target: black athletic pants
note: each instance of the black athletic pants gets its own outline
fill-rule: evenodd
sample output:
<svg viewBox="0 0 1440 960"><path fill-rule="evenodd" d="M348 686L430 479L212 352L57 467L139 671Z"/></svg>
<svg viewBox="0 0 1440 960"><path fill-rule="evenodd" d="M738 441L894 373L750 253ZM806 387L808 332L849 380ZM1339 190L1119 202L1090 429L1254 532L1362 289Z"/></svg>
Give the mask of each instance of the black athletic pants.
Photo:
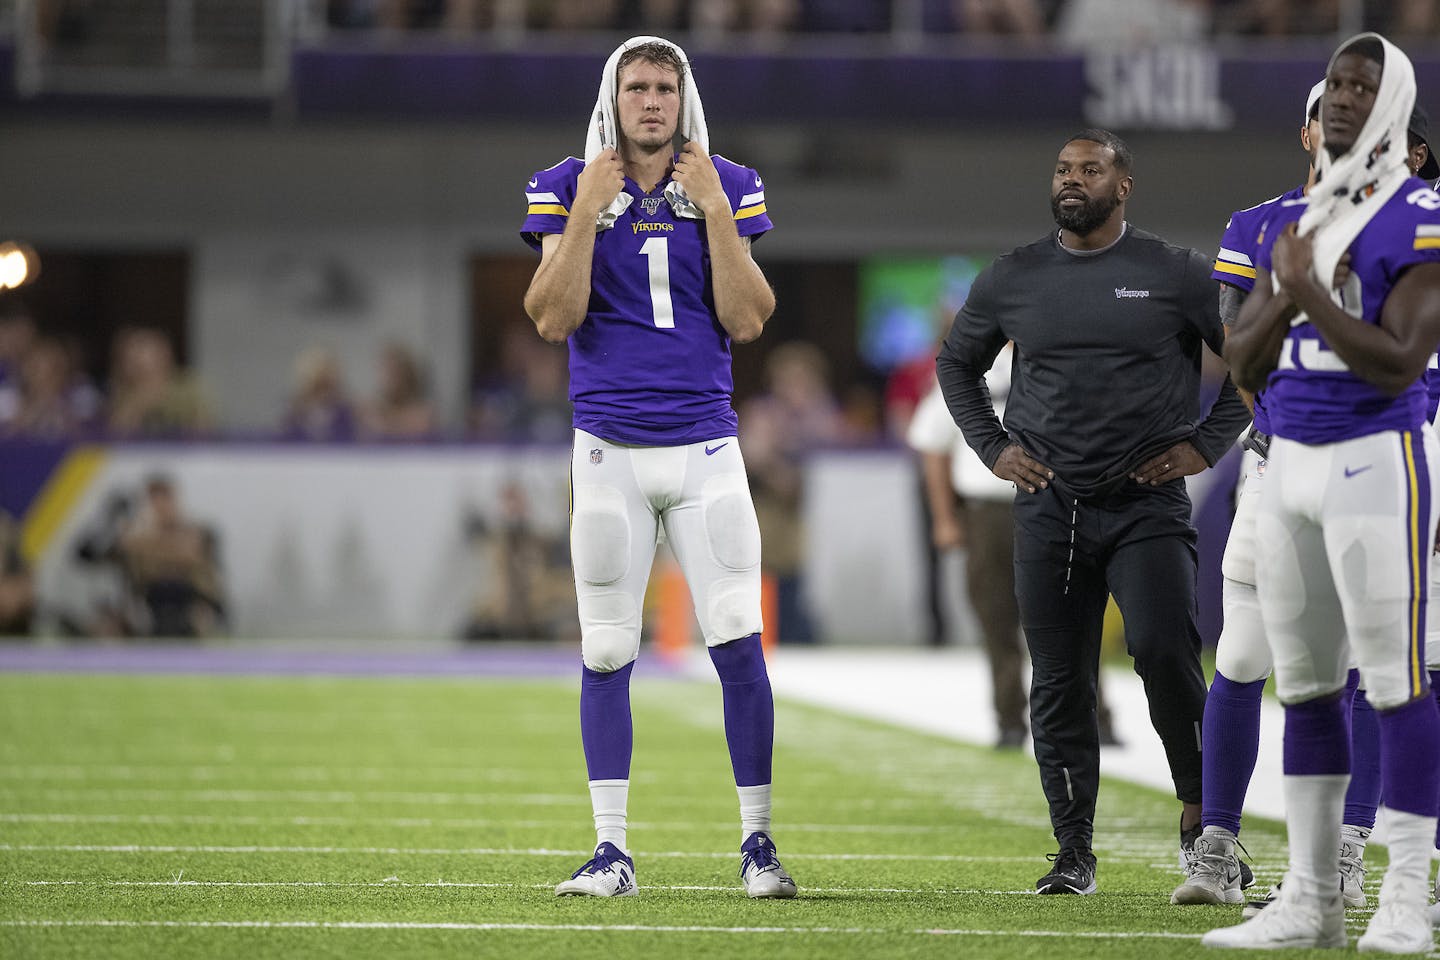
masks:
<svg viewBox="0 0 1440 960"><path fill-rule="evenodd" d="M1055 834L1062 847L1091 848L1099 772L1096 684L1106 598L1113 593L1124 620L1126 645L1145 687L1152 724L1162 740L1179 800L1198 803L1201 798L1200 727L1206 694L1196 617L1196 532L1190 521L1190 502L1182 479L1152 489L1130 485L1111 495L1083 500L1052 487L1033 494L1017 491L1015 503L1015 563L1016 595L1032 663L1030 710L1035 752Z"/></svg>

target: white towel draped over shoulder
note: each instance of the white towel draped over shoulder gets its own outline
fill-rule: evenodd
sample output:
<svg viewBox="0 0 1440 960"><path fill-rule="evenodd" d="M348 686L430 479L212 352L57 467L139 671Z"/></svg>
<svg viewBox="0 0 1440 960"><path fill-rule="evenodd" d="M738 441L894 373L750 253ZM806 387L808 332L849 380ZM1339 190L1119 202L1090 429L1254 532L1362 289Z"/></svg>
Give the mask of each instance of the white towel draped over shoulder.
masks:
<svg viewBox="0 0 1440 960"><path fill-rule="evenodd" d="M1316 279L1329 291L1338 262L1371 219L1411 176L1406 163L1408 122L1415 101L1416 85L1413 66L1405 53L1378 34L1364 32L1340 45L1330 63L1357 40L1370 37L1381 42L1384 52L1381 85L1369 117L1349 151L1334 158L1322 146L1317 155L1317 184L1310 190L1308 206L1297 227L1301 235L1313 235L1313 268Z"/></svg>
<svg viewBox="0 0 1440 960"><path fill-rule="evenodd" d="M673 48L683 65L681 80L682 101L678 129L685 140L697 142L705 153L709 152L708 130L700 96L691 71L689 59L679 46L663 38L650 36L637 36L624 41L610 56L605 65L586 140L584 159L588 165L604 148L618 148L618 124L616 115L617 75L620 58L628 50L643 44L658 43ZM676 216L702 220L705 214L688 198L680 185L672 181L666 188L665 195ZM632 201L631 195L622 190L596 220L600 230L609 229Z"/></svg>

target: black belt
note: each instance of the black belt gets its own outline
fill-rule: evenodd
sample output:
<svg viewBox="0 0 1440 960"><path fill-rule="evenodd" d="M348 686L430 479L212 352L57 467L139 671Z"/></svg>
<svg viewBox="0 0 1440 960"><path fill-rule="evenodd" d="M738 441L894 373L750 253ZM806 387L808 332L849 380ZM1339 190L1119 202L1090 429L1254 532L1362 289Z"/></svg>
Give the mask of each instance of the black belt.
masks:
<svg viewBox="0 0 1440 960"><path fill-rule="evenodd" d="M1262 459L1268 460L1268 456L1271 439L1270 435L1256 429L1253 424L1242 441L1242 447L1255 453Z"/></svg>

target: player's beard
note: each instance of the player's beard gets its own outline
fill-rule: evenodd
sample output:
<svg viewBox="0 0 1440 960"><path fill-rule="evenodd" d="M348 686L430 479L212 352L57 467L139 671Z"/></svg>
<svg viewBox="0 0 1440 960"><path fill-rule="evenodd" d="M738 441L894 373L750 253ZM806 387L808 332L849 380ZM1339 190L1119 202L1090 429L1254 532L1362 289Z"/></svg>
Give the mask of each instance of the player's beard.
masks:
<svg viewBox="0 0 1440 960"><path fill-rule="evenodd" d="M1079 208L1065 209L1061 207L1058 195L1052 195L1052 214L1058 226L1080 237L1087 236L1106 222L1120 203L1120 198L1116 195L1105 197L1087 197Z"/></svg>

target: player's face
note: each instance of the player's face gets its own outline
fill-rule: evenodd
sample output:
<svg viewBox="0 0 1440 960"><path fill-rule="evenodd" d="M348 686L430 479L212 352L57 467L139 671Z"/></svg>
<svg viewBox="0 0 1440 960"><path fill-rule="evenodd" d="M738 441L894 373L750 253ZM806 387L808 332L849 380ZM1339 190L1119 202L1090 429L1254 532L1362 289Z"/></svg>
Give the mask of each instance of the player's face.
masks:
<svg viewBox="0 0 1440 960"><path fill-rule="evenodd" d="M1322 98L1321 117L1326 148L1332 156L1338 156L1347 151L1354 145L1373 108L1381 84L1382 66L1367 57L1352 52L1338 56L1327 77L1326 88Z"/></svg>
<svg viewBox="0 0 1440 960"><path fill-rule="evenodd" d="M1059 226L1079 236L1086 236L1105 223L1128 196L1132 182L1114 163L1113 150L1094 141L1076 140L1065 145L1058 157L1052 182L1052 213Z"/></svg>
<svg viewBox="0 0 1440 960"><path fill-rule="evenodd" d="M637 60L626 67L620 76L617 88L617 119L620 131L625 140L639 147L653 150L670 144L676 132L681 102L678 76L675 70L642 60Z"/></svg>

